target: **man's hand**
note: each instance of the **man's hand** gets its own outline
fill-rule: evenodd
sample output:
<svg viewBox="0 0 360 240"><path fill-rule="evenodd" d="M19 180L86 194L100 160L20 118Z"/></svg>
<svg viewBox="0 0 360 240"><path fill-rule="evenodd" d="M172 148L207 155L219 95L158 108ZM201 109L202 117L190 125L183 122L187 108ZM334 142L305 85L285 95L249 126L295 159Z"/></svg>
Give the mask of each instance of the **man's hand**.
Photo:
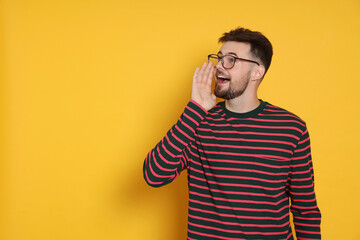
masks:
<svg viewBox="0 0 360 240"><path fill-rule="evenodd" d="M211 93L211 87L214 71L214 67L211 62L207 64L206 61L201 68L196 68L193 78L193 83L192 88L191 99L199 104L205 109L208 111L216 105L216 97L215 95Z"/></svg>

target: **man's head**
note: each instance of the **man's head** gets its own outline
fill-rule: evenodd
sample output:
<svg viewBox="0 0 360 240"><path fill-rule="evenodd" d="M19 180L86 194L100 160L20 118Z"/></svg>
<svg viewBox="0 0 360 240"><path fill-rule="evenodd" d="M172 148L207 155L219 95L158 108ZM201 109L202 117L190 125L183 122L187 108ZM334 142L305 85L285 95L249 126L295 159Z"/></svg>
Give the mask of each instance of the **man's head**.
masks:
<svg viewBox="0 0 360 240"><path fill-rule="evenodd" d="M250 46L250 53L254 58L259 60L261 64L265 67L265 75L271 63L273 52L272 46L270 42L262 33L243 28L237 28L223 34L223 36L219 38L219 43L223 43L231 41L238 42L248 43Z"/></svg>
<svg viewBox="0 0 360 240"><path fill-rule="evenodd" d="M223 44L218 54L214 57L215 61L220 60L215 66L215 77L216 79L215 96L229 100L242 95L249 86L256 91L258 86L263 78L270 65L272 56L272 46L268 39L264 36L261 33L242 28L238 28L226 33L219 39L219 42Z"/></svg>

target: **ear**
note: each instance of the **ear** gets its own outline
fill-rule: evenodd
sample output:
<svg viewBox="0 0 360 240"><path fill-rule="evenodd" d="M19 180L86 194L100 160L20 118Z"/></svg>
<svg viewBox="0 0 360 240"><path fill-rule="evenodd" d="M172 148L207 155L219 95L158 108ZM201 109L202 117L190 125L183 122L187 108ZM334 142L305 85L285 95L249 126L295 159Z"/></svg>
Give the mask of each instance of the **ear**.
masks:
<svg viewBox="0 0 360 240"><path fill-rule="evenodd" d="M259 65L259 67L258 65L253 73L253 80L260 80L264 77L265 71L265 67L263 65Z"/></svg>

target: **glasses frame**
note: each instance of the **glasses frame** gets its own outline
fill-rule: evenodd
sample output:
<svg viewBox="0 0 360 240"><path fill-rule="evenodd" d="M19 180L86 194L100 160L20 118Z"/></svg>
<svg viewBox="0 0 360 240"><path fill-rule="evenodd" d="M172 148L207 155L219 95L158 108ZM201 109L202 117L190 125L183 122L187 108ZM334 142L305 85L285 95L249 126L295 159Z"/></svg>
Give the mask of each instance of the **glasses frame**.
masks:
<svg viewBox="0 0 360 240"><path fill-rule="evenodd" d="M260 64L257 62L252 60L241 58L236 57L232 55L225 55L221 56L221 57L216 54L212 54L208 55L208 62L210 62L210 59L213 58L217 58L219 63L220 60L222 65L225 69L232 69L234 66L236 62L235 60L233 64L232 67L228 68L225 67L224 64L223 58L227 56L233 57L236 60L239 60L248 62L255 63L259 66Z"/></svg>

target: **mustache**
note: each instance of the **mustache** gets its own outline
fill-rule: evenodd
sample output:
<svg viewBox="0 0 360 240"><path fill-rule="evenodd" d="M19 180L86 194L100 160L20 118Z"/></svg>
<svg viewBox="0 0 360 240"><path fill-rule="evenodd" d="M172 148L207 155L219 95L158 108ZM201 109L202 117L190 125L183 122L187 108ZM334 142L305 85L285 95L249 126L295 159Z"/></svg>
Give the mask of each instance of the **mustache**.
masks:
<svg viewBox="0 0 360 240"><path fill-rule="evenodd" d="M218 69L217 69L215 73L216 77L218 75L226 76L227 77L229 76L224 72Z"/></svg>

